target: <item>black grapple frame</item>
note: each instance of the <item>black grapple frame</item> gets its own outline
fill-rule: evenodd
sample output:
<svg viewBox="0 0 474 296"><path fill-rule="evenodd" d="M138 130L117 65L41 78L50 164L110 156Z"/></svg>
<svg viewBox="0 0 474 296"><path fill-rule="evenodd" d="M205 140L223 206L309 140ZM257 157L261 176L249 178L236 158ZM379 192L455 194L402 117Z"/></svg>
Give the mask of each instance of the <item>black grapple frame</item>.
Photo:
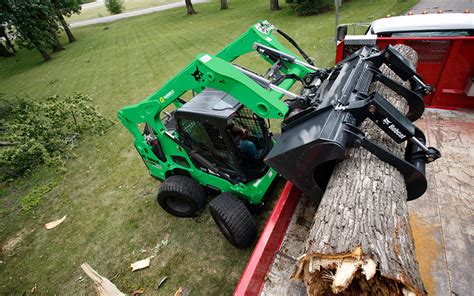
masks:
<svg viewBox="0 0 474 296"><path fill-rule="evenodd" d="M410 62L390 45L383 51L373 47L364 47L351 55L329 70L319 70L304 79L305 88L301 95L287 102L290 107L290 116L282 123L282 134L264 161L308 195L320 198L329 178L330 173L336 162L345 158L348 147L363 147L383 161L397 168L404 176L409 200L416 199L426 191L427 185L425 174L425 164L433 161L441 156L439 151L432 147L426 147L426 140L422 131L413 124L424 112L423 96L433 91L432 87L424 83L422 79L416 72ZM400 158L384 147L368 139L359 127L366 118L370 119L398 144L407 141L406 152L404 158ZM399 111L379 93L369 91L370 85L375 81L382 83L405 99L409 109L406 116ZM256 49L270 59L291 62L291 57L273 49L256 44ZM405 87L396 81L384 75L379 69L383 63L404 81L409 81L410 88Z"/></svg>

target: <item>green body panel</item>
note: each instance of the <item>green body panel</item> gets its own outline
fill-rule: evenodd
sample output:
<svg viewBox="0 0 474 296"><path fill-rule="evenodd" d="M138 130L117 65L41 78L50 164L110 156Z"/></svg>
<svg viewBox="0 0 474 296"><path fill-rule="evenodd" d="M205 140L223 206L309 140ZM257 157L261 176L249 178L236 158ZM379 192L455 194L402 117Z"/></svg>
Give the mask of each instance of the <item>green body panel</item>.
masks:
<svg viewBox="0 0 474 296"><path fill-rule="evenodd" d="M230 62L247 53L253 51L253 44L257 42L290 54L295 55L280 43L273 34L273 26L265 21L260 21L231 43L215 56L204 53L200 54L187 67L166 83L156 92L138 104L125 107L118 112L118 116L121 121L134 137L134 144L152 175L158 179L163 180L178 169L186 172L202 185L217 188L223 192L232 192L252 203L260 203L264 195L277 175L273 169L269 168L266 174L259 179L245 184L232 184L228 181L218 176L201 170L195 166L186 152L173 138L178 136L174 131L168 132L159 114L172 103L177 108L183 105L178 99L185 93L191 90L199 93L206 88L214 88L228 93L262 118L283 118L288 111L287 105L281 101L283 95L273 90L266 89L234 67ZM138 126L146 122L153 130L166 156L166 161L159 160L145 140ZM303 78L310 70L302 66L288 63L282 72ZM189 167L176 163L171 159L170 155L182 157L188 161ZM278 86L288 90L295 83L295 79L286 79Z"/></svg>

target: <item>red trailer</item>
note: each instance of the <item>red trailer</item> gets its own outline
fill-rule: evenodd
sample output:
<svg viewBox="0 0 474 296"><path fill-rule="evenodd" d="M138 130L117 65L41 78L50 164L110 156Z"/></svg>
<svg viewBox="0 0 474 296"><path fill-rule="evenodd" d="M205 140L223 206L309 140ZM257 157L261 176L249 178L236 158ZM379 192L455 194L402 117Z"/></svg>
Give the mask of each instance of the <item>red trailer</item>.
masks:
<svg viewBox="0 0 474 296"><path fill-rule="evenodd" d="M390 44L405 44L415 49L419 57L416 70L426 82L436 87L436 91L425 99L427 109L424 116L416 124L426 131L428 144L438 147L443 151L443 158L426 168L429 188L423 197L409 203L411 221L422 275L427 291L442 295L468 295L472 291L474 279L470 265L473 259L472 230L474 219L472 204L474 197L473 183L474 171L474 99L473 95L474 59L474 37L467 36L433 37L379 37L373 36L349 36L337 45L336 62L363 45L376 45L381 49ZM290 280L297 258L303 250L305 237L309 231L316 208L306 197L301 197L299 190L287 182L265 227L235 290L234 295L306 295L303 285Z"/></svg>

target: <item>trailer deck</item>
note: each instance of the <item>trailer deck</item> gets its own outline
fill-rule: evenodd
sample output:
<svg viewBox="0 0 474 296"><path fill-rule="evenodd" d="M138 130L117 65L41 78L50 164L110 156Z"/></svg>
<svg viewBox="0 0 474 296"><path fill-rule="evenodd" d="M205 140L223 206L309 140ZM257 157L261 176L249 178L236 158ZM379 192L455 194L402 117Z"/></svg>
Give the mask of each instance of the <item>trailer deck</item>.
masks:
<svg viewBox="0 0 474 296"><path fill-rule="evenodd" d="M424 196L414 201L409 203L410 222L415 240L415 245L422 275L427 291L437 295L470 295L474 286L474 275L472 271L472 263L474 259L473 239L474 235L474 182L474 112L459 112L443 110L429 110L424 117L418 124L426 132L428 142L432 145L437 145L443 153L443 157L439 162L427 167L428 189Z"/></svg>

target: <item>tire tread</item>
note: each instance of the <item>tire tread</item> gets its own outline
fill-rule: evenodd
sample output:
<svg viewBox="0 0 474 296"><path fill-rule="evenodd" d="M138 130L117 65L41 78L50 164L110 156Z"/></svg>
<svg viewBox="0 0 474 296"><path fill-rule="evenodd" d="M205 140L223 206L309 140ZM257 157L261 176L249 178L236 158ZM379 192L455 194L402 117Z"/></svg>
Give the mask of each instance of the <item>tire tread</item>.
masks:
<svg viewBox="0 0 474 296"><path fill-rule="evenodd" d="M218 223L214 216L217 215L227 224L229 232L231 232L232 240L229 241L235 246L239 248L249 247L256 237L257 231L255 220L243 202L237 198L231 193L222 193L210 202L209 207L214 220Z"/></svg>
<svg viewBox="0 0 474 296"><path fill-rule="evenodd" d="M160 187L157 198L159 203L160 195L164 194L168 194L172 193L187 197L193 201L198 205L199 210L203 209L206 197L205 189L196 181L190 177L179 175L172 175L165 180Z"/></svg>

